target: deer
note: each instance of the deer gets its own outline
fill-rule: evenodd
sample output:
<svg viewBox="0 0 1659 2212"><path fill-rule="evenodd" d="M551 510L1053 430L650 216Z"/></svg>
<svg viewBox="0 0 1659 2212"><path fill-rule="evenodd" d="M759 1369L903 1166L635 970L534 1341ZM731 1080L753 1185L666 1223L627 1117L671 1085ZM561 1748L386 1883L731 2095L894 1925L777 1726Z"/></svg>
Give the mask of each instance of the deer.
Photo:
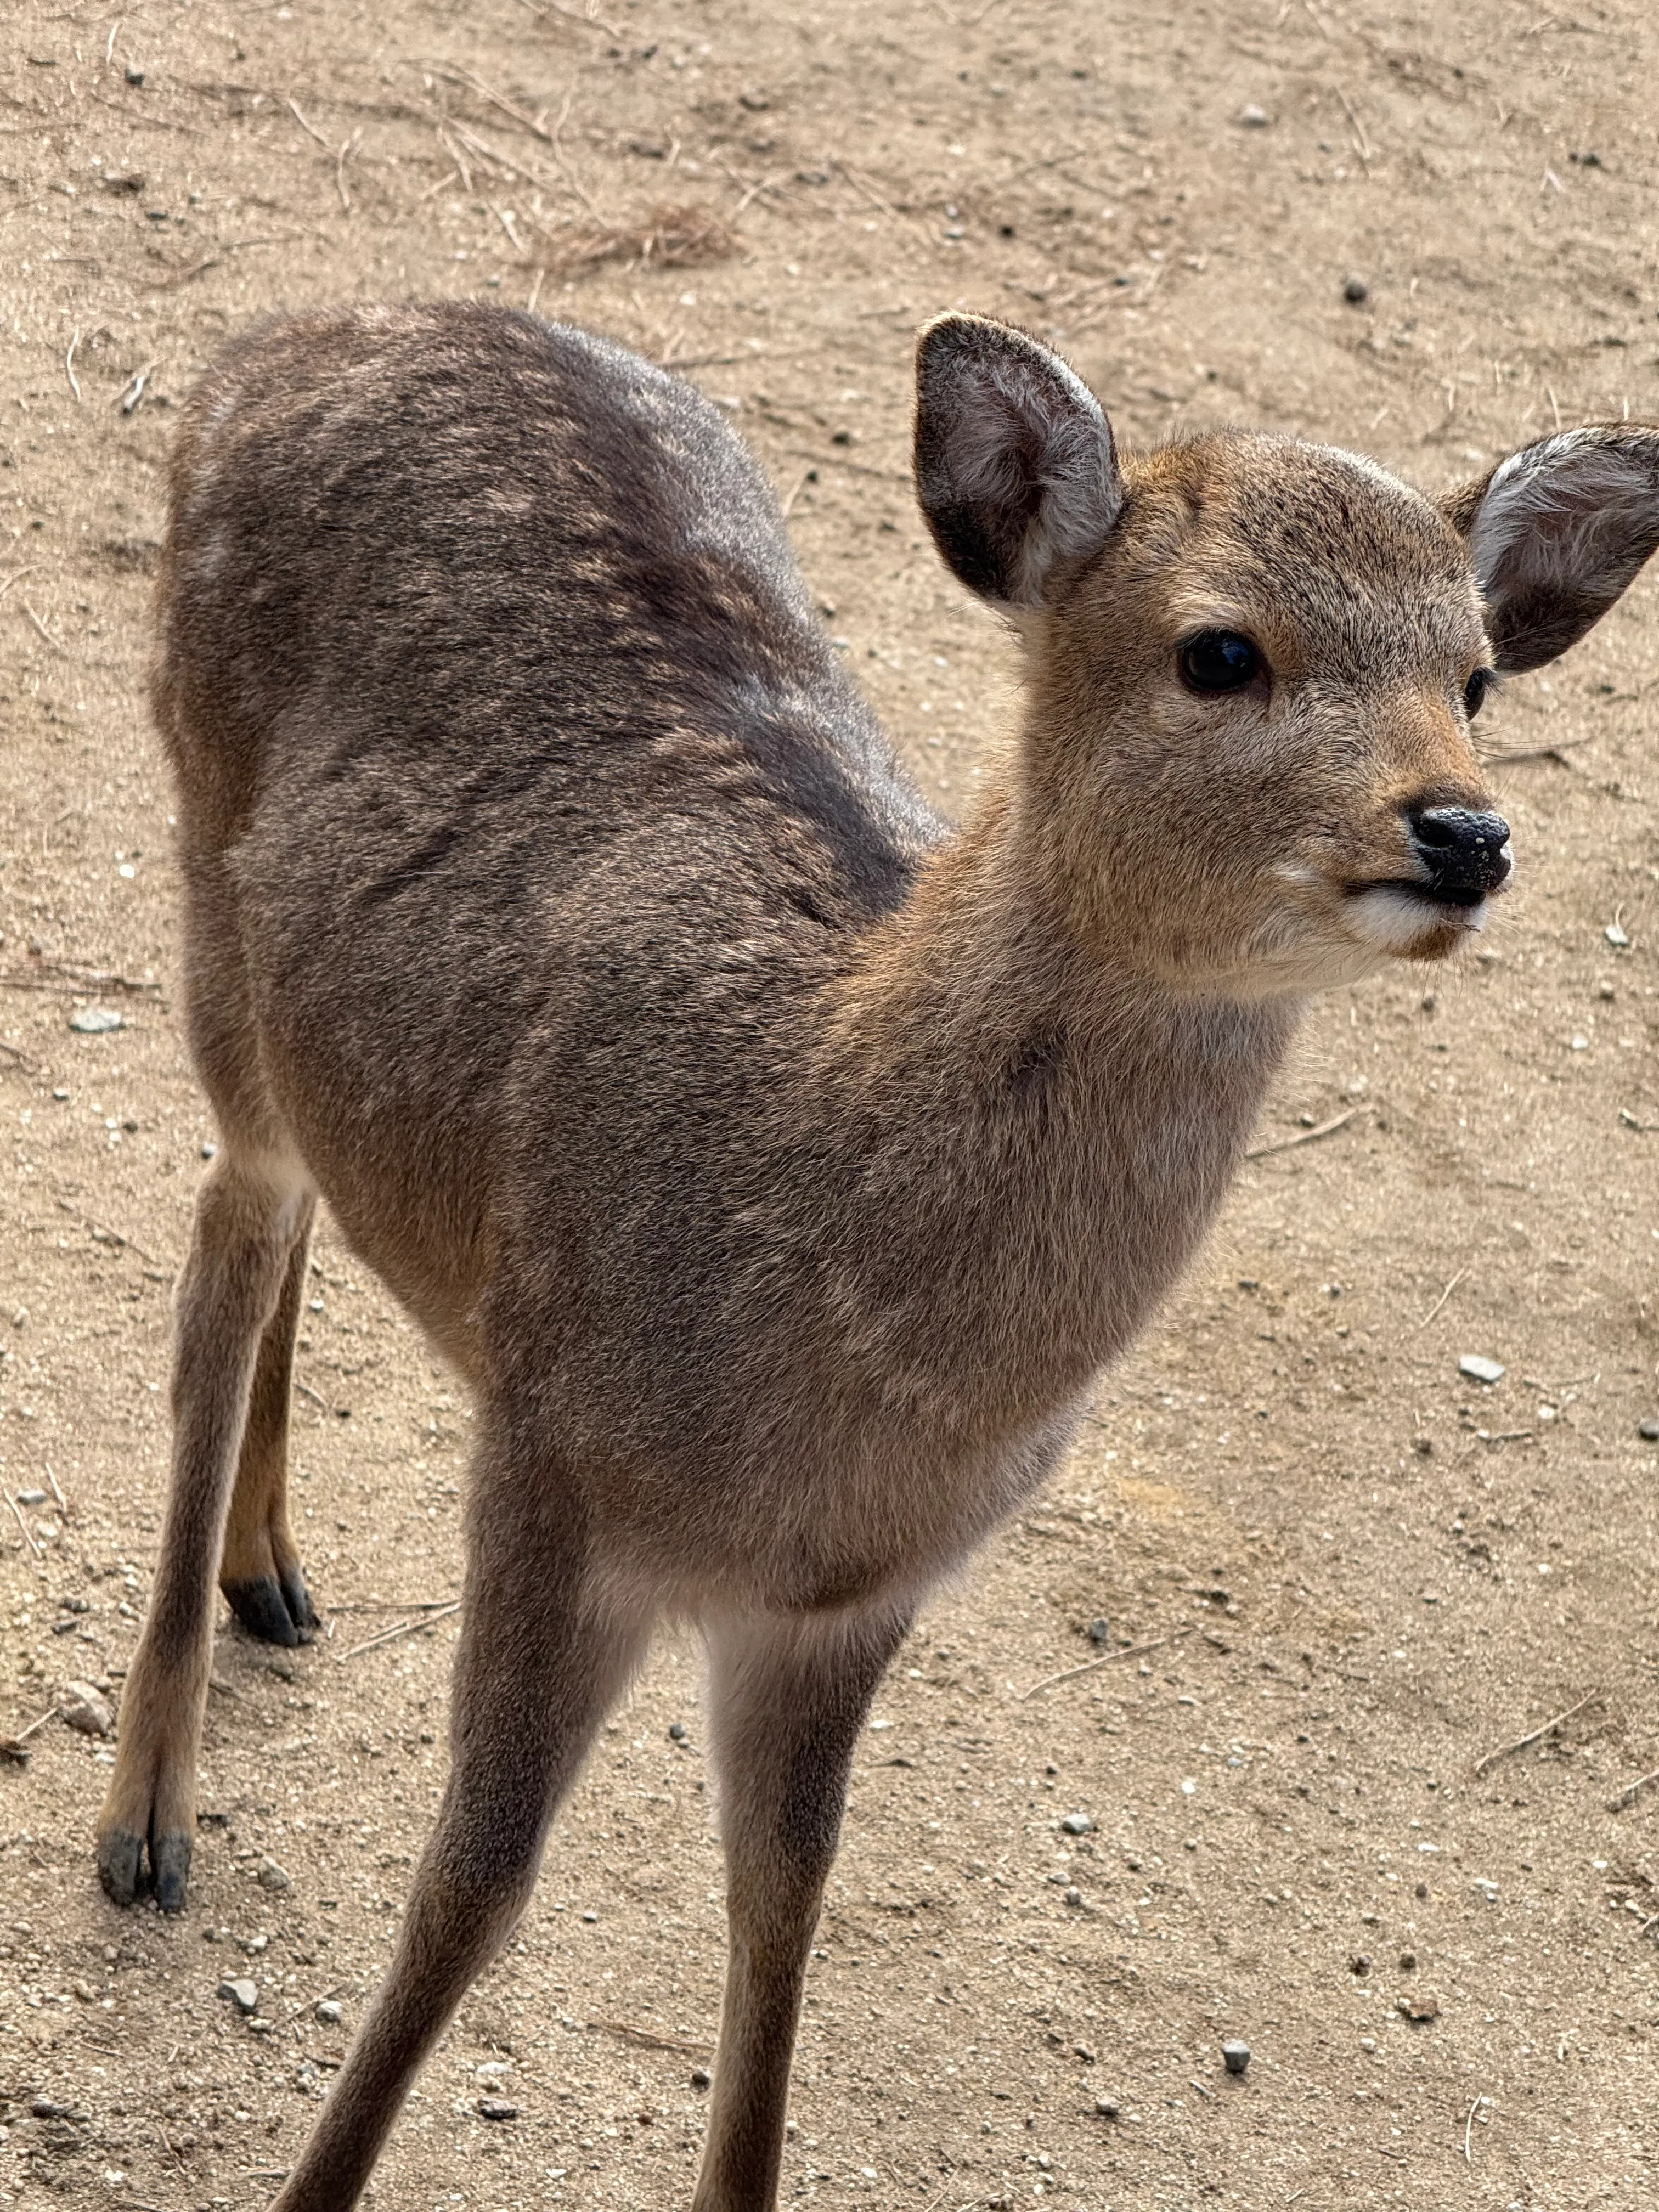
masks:
<svg viewBox="0 0 1659 2212"><path fill-rule="evenodd" d="M802 1984L860 1729L916 1610L1048 1478L1105 1370L1145 1328L1208 1233L1311 994L1401 963L1443 963L1467 948L1510 882L1510 836L1484 781L1470 726L1492 683L1558 656L1620 596L1659 541L1659 428L1607 422L1547 435L1439 499L1342 448L1226 428L1130 453L1081 378L1033 336L971 313L941 315L918 338L914 457L918 501L945 564L1015 631L1024 687L1017 729L961 827L923 802L819 623L766 476L726 417L690 385L606 339L496 306L457 301L301 312L234 339L187 400L173 447L150 696L176 781L189 1046L221 1129L176 1293L171 1499L95 1840L105 1892L177 1914L186 1899L216 1584L252 1636L293 1645L317 1625L285 1499L290 1365L317 1200L466 1384L476 1412L446 1790L380 1984L276 2209L341 2212L356 2203L422 2060L528 1902L550 1822L659 1624L689 1627L705 1644L730 1946L696 2212L760 2212L775 2204Z"/></svg>

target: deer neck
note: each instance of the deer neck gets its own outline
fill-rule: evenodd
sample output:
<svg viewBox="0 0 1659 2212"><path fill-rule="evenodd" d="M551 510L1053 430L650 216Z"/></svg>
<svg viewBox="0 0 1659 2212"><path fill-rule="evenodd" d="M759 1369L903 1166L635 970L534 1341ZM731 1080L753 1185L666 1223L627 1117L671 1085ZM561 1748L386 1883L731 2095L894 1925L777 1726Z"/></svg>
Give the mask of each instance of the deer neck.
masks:
<svg viewBox="0 0 1659 2212"><path fill-rule="evenodd" d="M970 1426L1026 1423L1073 1399L1141 1328L1212 1224L1299 1018L1299 1001L1186 998L1114 957L1109 936L1080 942L1066 897L1023 826L1017 794L1001 795L927 865L908 903L866 945L835 1012L829 1089L849 1119L842 1147L856 1165L841 1285L885 1362L927 1383L935 1408Z"/></svg>

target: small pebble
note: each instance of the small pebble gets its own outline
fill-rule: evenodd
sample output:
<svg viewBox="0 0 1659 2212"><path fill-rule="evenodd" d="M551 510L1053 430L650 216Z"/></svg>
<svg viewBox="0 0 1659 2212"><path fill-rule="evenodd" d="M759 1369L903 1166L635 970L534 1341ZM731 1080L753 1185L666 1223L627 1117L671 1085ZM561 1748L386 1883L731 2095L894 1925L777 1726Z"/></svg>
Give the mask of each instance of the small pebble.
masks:
<svg viewBox="0 0 1659 2212"><path fill-rule="evenodd" d="M1419 2024L1431 2022L1439 2016L1440 2008L1437 2000L1431 1996L1402 1996L1396 1999L1396 2010L1407 2020Z"/></svg>
<svg viewBox="0 0 1659 2212"><path fill-rule="evenodd" d="M588 1923L597 1923L599 1917L596 1911L589 1910L584 1911L580 1916L583 1922Z"/></svg>
<svg viewBox="0 0 1659 2212"><path fill-rule="evenodd" d="M710 2069L701 2065L692 2069L690 2078L691 2087L699 2089L708 2089L712 2084L713 2076Z"/></svg>
<svg viewBox="0 0 1659 2212"><path fill-rule="evenodd" d="M1069 1835L1080 1836L1091 1832L1094 1826L1091 1818L1085 1813L1074 1812L1063 1816L1059 1824L1061 1830Z"/></svg>
<svg viewBox="0 0 1659 2212"><path fill-rule="evenodd" d="M1604 927L1605 940L1616 948L1627 948L1631 943L1631 939L1620 922L1615 921Z"/></svg>
<svg viewBox="0 0 1659 2212"><path fill-rule="evenodd" d="M1650 1442L1659 1442L1659 1418L1649 1417L1638 1421L1638 1433L1642 1439Z"/></svg>
<svg viewBox="0 0 1659 2212"><path fill-rule="evenodd" d="M491 2096L479 2098L476 2108L480 2117L489 2121L505 2122L515 2119L520 2112L517 2106L505 2100Z"/></svg>
<svg viewBox="0 0 1659 2212"><path fill-rule="evenodd" d="M1235 2076L1243 2076L1250 2063L1251 2052L1249 2044L1239 2039L1230 2039L1223 2043L1221 2049L1224 2063L1228 2073Z"/></svg>
<svg viewBox="0 0 1659 2212"><path fill-rule="evenodd" d="M1473 1353L1462 1355L1459 1361L1459 1371L1466 1376L1486 1384L1494 1384L1501 1380L1506 1370L1503 1364L1487 1357Z"/></svg>
<svg viewBox="0 0 1659 2212"><path fill-rule="evenodd" d="M1343 288L1343 297L1349 304L1357 305L1364 303L1369 297L1369 288L1365 280L1358 274L1352 274L1346 279Z"/></svg>
<svg viewBox="0 0 1659 2212"><path fill-rule="evenodd" d="M218 1985L217 1994L222 1997L228 1998L243 2014L252 2014L257 2008L258 1996L257 1985L251 1980L245 1978L227 1978Z"/></svg>
<svg viewBox="0 0 1659 2212"><path fill-rule="evenodd" d="M1248 104L1239 111L1237 119L1241 126L1249 129L1262 129L1267 127L1270 122L1269 115L1259 105Z"/></svg>
<svg viewBox="0 0 1659 2212"><path fill-rule="evenodd" d="M1121 2108L1118 2100L1110 2096L1103 2095L1097 2098L1094 2109L1097 2116L1114 2120L1119 2117Z"/></svg>
<svg viewBox="0 0 1659 2212"><path fill-rule="evenodd" d="M49 1493L38 1488L29 1488L18 1491L15 1494L17 1503L21 1505L33 1507L46 1504Z"/></svg>
<svg viewBox="0 0 1659 2212"><path fill-rule="evenodd" d="M276 1862L267 1856L260 1863L257 1877L259 1885L269 1892L282 1893L292 1890L292 1878Z"/></svg>
<svg viewBox="0 0 1659 2212"><path fill-rule="evenodd" d="M1086 1633L1091 1643L1097 1646L1103 1646L1110 1642L1110 1626L1105 1617L1097 1617L1089 1623Z"/></svg>
<svg viewBox="0 0 1659 2212"><path fill-rule="evenodd" d="M343 2008L338 2002L325 1999L318 2001L313 2008L315 2019L322 2024L329 2026L338 2025L343 2018Z"/></svg>
<svg viewBox="0 0 1659 2212"><path fill-rule="evenodd" d="M246 2024L250 2033L261 2036L269 2035L275 2032L276 2024L269 2019L256 2014L248 2018Z"/></svg>
<svg viewBox="0 0 1659 2212"><path fill-rule="evenodd" d="M115 1715L110 1705L94 1686L82 1681L68 1683L66 1700L61 1709L63 1719L72 1728L88 1735L108 1736L113 1732Z"/></svg>
<svg viewBox="0 0 1659 2212"><path fill-rule="evenodd" d="M29 2109L32 2116L37 2118L66 2118L73 2117L71 2107L43 2095L33 2098L30 2103Z"/></svg>
<svg viewBox="0 0 1659 2212"><path fill-rule="evenodd" d="M1406 1972L1414 1971L1418 1963L1417 1955L1413 1951L1407 1950L1400 1954L1399 1963L1401 1970Z"/></svg>
<svg viewBox="0 0 1659 2212"><path fill-rule="evenodd" d="M88 1006L76 1009L70 1012L68 1024L71 1030L80 1034L98 1035L118 1030L123 1026L123 1018L117 1010L104 1007Z"/></svg>
<svg viewBox="0 0 1659 2212"><path fill-rule="evenodd" d="M686 1740L688 1732L684 1723L677 1720L669 1725L667 1732L669 1739L678 1743Z"/></svg>
<svg viewBox="0 0 1659 2212"><path fill-rule="evenodd" d="M1352 1956L1349 1962L1350 1971L1357 1977L1363 1978L1370 1973L1372 1963L1370 1954L1362 1953Z"/></svg>
<svg viewBox="0 0 1659 2212"><path fill-rule="evenodd" d="M1064 1901L1068 1907L1079 1908L1083 1906L1085 1901L1081 1891L1074 1886L1067 1886L1064 1892Z"/></svg>

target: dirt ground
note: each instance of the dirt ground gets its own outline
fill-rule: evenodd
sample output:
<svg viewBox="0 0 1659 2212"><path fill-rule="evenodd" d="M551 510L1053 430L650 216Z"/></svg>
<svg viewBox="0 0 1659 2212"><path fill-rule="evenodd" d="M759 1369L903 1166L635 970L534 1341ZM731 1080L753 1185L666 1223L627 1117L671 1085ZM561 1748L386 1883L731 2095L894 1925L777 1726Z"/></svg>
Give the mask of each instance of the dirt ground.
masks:
<svg viewBox="0 0 1659 2212"><path fill-rule="evenodd" d="M0 1096L11 1154L0 1238L0 1483L25 1504L0 1513L0 1732L51 1713L72 1680L117 1694L147 1595L164 1491L168 1303L210 1129L179 1036L168 790L142 703L147 603L171 410L223 335L276 302L471 291L577 319L680 365L720 399L773 472L823 611L929 793L964 806L1012 700L1012 651L924 544L908 479L908 361L917 322L957 302L1018 318L1064 347L1133 441L1231 418L1353 444L1437 489L1559 419L1656 413L1656 16L1637 0L1328 6L843 0L835 10L712 0L245 4L8 0L0 29ZM1647 699L1659 679L1659 578L1647 577L1565 665L1516 684L1482 717L1519 875L1481 953L1454 974L1402 973L1323 1000L1260 1141L1339 1127L1252 1164L1204 1262L1098 1406L1048 1499L933 1606L878 1702L811 1971L783 2198L952 2212L1047 2197L1088 2208L1638 2207L1658 2201L1659 1789L1610 1809L1659 1759L1659 1448L1638 1431L1658 1410L1659 852ZM0 2203L255 2209L289 2162L379 1972L441 1782L452 1618L371 1643L455 1592L467 1409L379 1286L325 1230L301 1346L295 1497L328 1637L291 1657L221 1630L191 1909L179 1923L106 1905L88 1845L110 1749L52 1717L0 1776ZM533 1909L429 2064L376 2179L383 2204L683 2205L698 2153L722 1953L720 1869L703 1790L696 1652L659 1653L558 1825ZM251 2021L216 1991L237 1974L258 1985ZM1459 1375L1468 1352L1504 1364L1492 1388ZM1573 1706L1559 1735L1479 1764ZM1224 2036L1253 2046L1243 2079L1222 2072ZM1032 1689L1126 1643L1148 1649Z"/></svg>

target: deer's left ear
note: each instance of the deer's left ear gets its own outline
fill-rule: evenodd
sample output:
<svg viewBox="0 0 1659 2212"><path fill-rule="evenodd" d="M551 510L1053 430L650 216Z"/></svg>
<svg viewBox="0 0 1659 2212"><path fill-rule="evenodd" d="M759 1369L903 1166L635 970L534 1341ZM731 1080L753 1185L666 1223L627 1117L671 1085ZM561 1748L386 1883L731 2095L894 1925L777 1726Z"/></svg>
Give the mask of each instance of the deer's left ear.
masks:
<svg viewBox="0 0 1659 2212"><path fill-rule="evenodd" d="M1562 432L1510 454L1484 477L1443 497L1441 509L1464 538L1486 605L1486 624L1499 671L1517 673L1540 665L1568 649L1619 599L1659 544L1659 428L1604 422Z"/></svg>

